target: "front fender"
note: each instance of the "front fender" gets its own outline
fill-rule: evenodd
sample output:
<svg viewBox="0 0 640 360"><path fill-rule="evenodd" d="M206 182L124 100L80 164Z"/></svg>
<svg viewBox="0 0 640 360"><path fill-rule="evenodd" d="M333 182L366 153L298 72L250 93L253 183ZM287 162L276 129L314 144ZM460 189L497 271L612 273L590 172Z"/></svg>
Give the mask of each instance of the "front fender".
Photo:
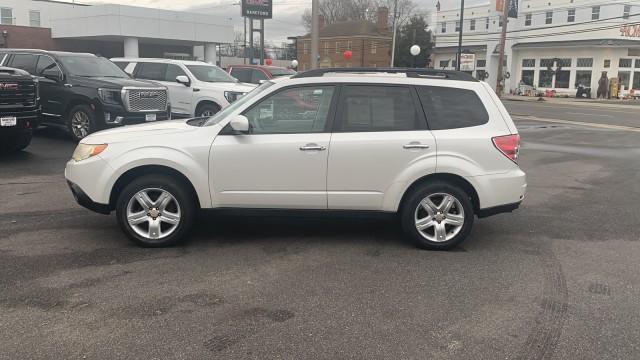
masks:
<svg viewBox="0 0 640 360"><path fill-rule="evenodd" d="M125 173L133 169L144 166L163 166L171 168L183 174L192 184L197 194L202 208L211 208L211 198L208 183L208 168L200 164L208 164L208 148L200 153L193 154L172 148L161 146L147 146L124 152L117 156L108 158L108 163L114 170L112 174L105 183L106 188L110 189L107 199L111 197L111 192L117 180ZM200 159L204 156L204 160Z"/></svg>

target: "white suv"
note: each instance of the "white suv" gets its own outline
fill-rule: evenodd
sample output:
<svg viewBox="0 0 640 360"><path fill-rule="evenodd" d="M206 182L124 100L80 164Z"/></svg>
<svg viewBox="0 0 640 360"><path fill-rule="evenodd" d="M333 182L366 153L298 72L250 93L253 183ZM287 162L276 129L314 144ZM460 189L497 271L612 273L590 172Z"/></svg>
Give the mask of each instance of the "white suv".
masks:
<svg viewBox="0 0 640 360"><path fill-rule="evenodd" d="M270 80L211 118L171 121L109 130L90 135L80 143L66 168L66 177L76 199L81 205L106 215L115 210L121 228L135 242L143 246L156 247L171 245L186 237L198 210L213 208L356 210L398 213L407 237L421 248L446 249L460 243L470 232L475 216L481 217L516 210L525 196L526 178L517 163L520 139L515 126L505 108L489 86L463 73L437 70L363 69L325 69L305 72L289 78Z"/></svg>
<svg viewBox="0 0 640 360"><path fill-rule="evenodd" d="M138 79L155 80L168 88L172 115L176 118L212 116L238 98L254 89L256 85L240 83L221 68L204 62L163 59L133 58L113 58L112 61L127 73Z"/></svg>

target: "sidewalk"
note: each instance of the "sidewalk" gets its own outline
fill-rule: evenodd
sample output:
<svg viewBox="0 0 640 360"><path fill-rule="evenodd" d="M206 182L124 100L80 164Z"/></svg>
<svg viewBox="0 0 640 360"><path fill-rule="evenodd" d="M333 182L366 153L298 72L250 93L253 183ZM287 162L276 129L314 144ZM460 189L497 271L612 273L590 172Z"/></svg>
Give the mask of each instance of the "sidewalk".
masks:
<svg viewBox="0 0 640 360"><path fill-rule="evenodd" d="M634 109L640 106L640 100L622 100L614 99L610 100L598 99L587 99L565 98L549 98L543 97L543 98L523 96L513 95L504 95L501 100L512 101L537 102L548 104L575 105L579 105L599 107L618 108L632 108ZM543 101L538 99L545 99Z"/></svg>

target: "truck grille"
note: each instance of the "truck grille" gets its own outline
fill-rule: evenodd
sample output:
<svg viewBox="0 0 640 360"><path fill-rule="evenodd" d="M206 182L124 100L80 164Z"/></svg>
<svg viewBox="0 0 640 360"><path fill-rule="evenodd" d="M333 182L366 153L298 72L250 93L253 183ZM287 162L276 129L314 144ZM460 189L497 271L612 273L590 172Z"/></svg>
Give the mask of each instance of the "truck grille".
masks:
<svg viewBox="0 0 640 360"><path fill-rule="evenodd" d="M36 98L37 94L35 82L31 81L2 81L0 84L0 106L5 107L11 106L22 107L32 107L36 105Z"/></svg>
<svg viewBox="0 0 640 360"><path fill-rule="evenodd" d="M127 89L124 97L127 109L130 112L146 112L167 111L167 91L164 89L159 89L155 88L153 89Z"/></svg>

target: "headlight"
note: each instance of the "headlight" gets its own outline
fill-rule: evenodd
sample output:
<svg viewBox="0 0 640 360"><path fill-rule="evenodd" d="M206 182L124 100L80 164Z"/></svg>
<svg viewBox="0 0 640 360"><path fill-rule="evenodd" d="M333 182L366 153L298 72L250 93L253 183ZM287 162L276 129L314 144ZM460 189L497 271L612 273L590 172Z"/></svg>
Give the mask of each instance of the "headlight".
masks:
<svg viewBox="0 0 640 360"><path fill-rule="evenodd" d="M108 104L121 104L121 91L117 89L99 88L98 91L99 96L103 103Z"/></svg>
<svg viewBox="0 0 640 360"><path fill-rule="evenodd" d="M223 94L229 103L233 103L234 102L244 95L246 93L240 92L238 92L228 91Z"/></svg>
<svg viewBox="0 0 640 360"><path fill-rule="evenodd" d="M80 143L76 148L72 156L72 159L77 162L84 160L97 155L103 152L107 148L108 144L96 144L98 145L84 144Z"/></svg>

